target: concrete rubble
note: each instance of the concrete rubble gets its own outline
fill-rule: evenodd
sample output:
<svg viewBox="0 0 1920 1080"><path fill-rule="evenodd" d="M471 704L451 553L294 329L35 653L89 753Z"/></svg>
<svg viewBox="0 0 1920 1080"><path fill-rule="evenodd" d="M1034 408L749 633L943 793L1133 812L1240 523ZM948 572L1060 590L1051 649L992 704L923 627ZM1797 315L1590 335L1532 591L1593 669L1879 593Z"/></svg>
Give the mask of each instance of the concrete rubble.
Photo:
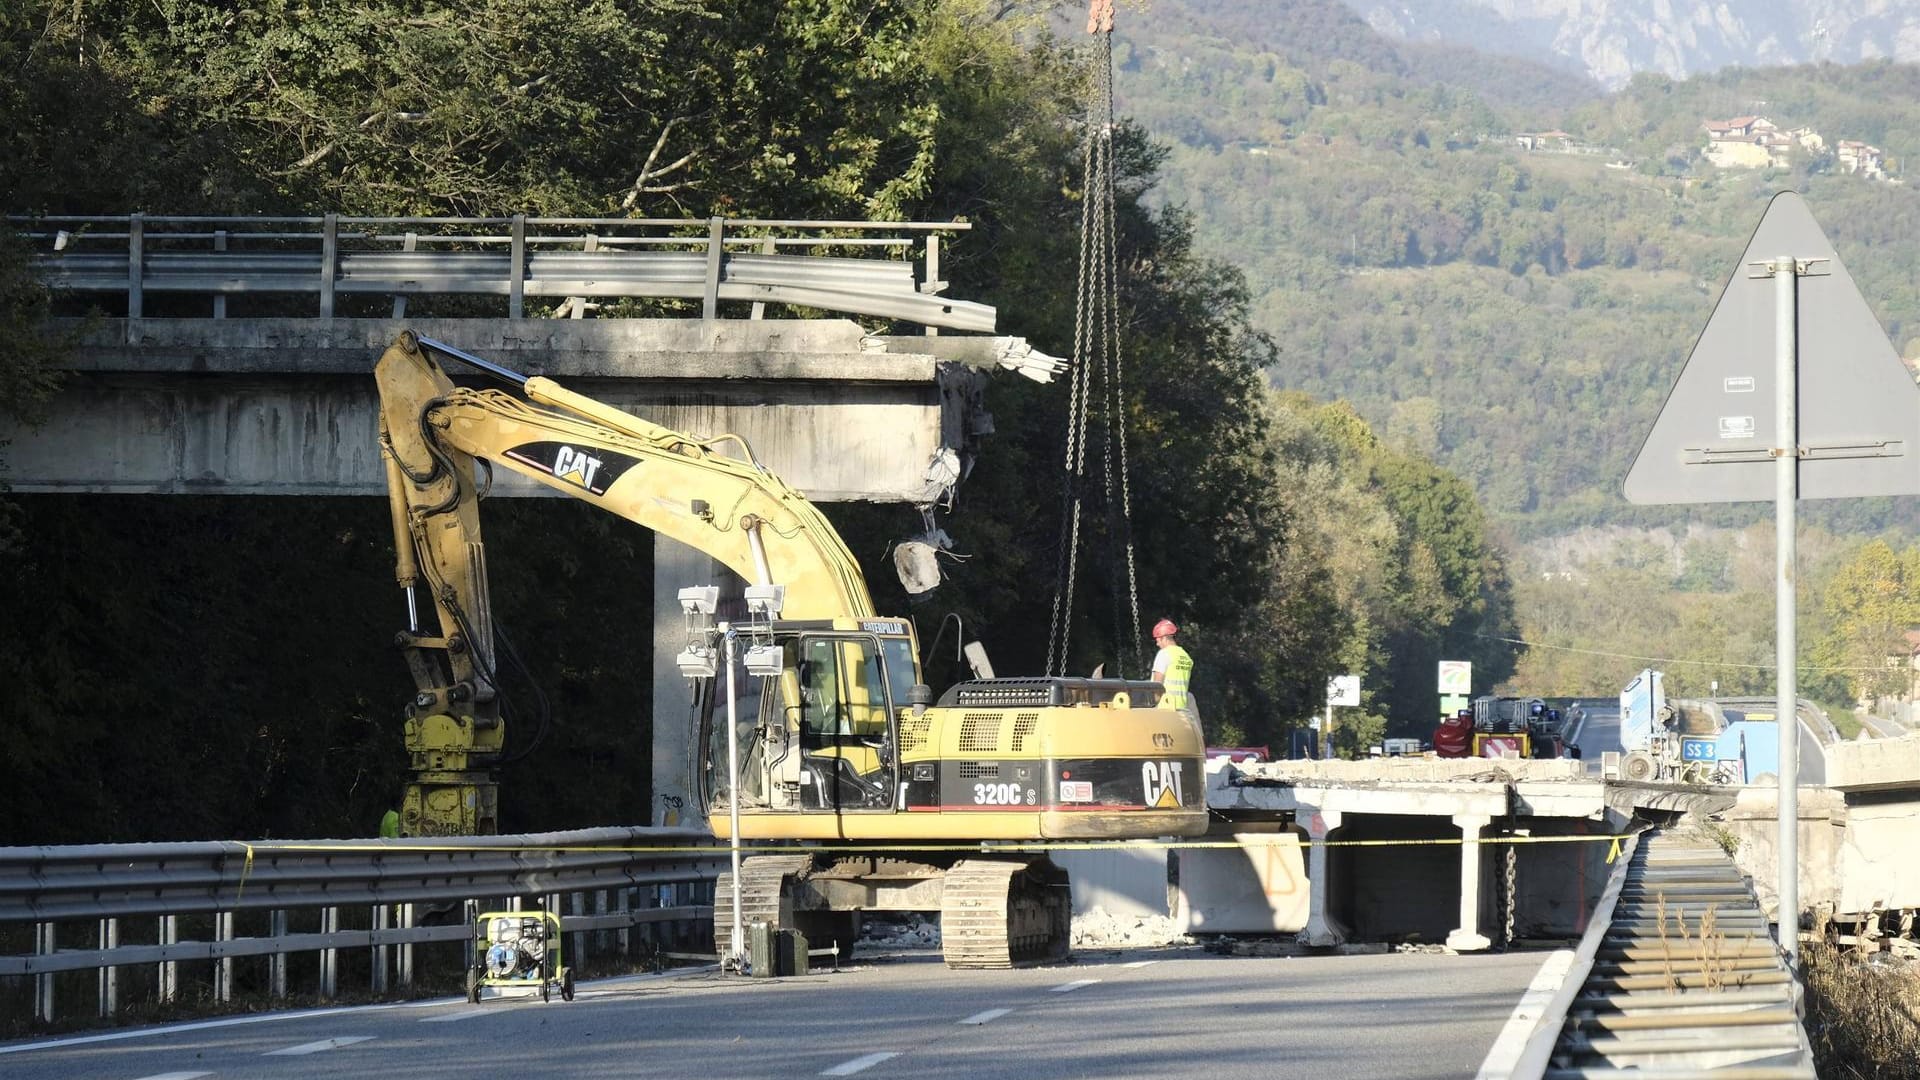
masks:
<svg viewBox="0 0 1920 1080"><path fill-rule="evenodd" d="M1098 907L1073 917L1071 941L1075 948L1128 948L1194 944L1194 939L1183 932L1178 924L1166 916L1147 914L1113 915Z"/></svg>

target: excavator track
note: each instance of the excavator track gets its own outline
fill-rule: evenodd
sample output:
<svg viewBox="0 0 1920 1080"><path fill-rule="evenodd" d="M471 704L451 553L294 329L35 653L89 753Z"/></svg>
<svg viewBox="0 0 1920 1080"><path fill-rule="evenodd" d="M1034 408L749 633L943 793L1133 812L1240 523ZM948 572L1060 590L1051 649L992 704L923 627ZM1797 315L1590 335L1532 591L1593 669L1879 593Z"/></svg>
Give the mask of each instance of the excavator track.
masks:
<svg viewBox="0 0 1920 1080"><path fill-rule="evenodd" d="M954 863L944 875L941 925L944 957L949 968L1007 968L1056 962L1066 958L1070 945L1071 903L1067 874L1043 856L1033 859L967 859Z"/></svg>
<svg viewBox="0 0 1920 1080"><path fill-rule="evenodd" d="M777 927L793 926L792 884L803 878L813 867L813 858L810 854L753 856L741 862L741 924L744 929L756 922L765 922ZM731 951L733 916L732 873L721 873L716 881L714 907L714 935L717 954L724 960Z"/></svg>

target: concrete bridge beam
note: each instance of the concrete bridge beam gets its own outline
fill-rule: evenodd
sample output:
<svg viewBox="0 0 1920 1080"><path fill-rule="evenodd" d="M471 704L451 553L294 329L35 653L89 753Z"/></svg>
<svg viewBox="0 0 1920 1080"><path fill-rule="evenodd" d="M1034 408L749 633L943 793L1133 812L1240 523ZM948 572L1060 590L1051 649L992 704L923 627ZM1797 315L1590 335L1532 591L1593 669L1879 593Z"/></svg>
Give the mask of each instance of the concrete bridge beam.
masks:
<svg viewBox="0 0 1920 1080"><path fill-rule="evenodd" d="M908 349L911 339L876 339L848 320L824 320L153 319L58 326L55 332L85 328L46 422L35 429L0 420L10 486L19 493L274 494L384 495L384 471L377 448L377 401L371 370L382 349L402 330L412 329L523 373L547 375L580 392L692 436L739 434L773 472L818 501L931 501L929 467L948 452L963 458L974 437L977 374L966 365ZM558 497L553 490L500 470L494 495Z"/></svg>

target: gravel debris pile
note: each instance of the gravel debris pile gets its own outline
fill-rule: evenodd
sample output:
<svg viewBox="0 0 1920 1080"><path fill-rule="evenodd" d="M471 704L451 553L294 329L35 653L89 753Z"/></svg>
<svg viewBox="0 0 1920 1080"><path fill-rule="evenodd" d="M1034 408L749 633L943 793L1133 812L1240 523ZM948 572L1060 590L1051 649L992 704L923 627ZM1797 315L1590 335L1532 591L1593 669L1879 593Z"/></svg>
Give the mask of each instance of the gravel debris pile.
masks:
<svg viewBox="0 0 1920 1080"><path fill-rule="evenodd" d="M1151 947L1194 944L1194 939L1184 933L1175 922L1166 916L1142 914L1113 915L1097 907L1073 918L1071 940L1074 947Z"/></svg>

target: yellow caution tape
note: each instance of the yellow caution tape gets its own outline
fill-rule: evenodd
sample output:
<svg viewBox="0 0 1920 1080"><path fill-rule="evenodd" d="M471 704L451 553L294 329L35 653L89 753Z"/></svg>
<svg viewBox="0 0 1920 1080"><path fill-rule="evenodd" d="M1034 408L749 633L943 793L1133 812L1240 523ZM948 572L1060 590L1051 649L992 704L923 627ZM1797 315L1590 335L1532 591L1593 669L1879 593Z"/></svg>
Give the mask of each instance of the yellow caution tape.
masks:
<svg viewBox="0 0 1920 1080"><path fill-rule="evenodd" d="M766 854L812 852L838 853L909 852L1038 852L1127 849L1152 850L1190 850L1231 849L1263 845L1263 841L1217 840L1134 840L1040 841L985 841L933 844L873 842L859 845L795 842L788 844L747 843L737 848L744 854ZM263 854L308 852L353 853L464 853L497 852L725 855L736 849L724 844L692 846L638 845L579 846L569 845L532 845L512 847L452 842L440 844L364 844L277 842L256 845ZM1460 837L1340 840L1313 840L1288 831L1271 834L1275 842L1291 840L1303 847L1387 847L1458 846L1470 842L1491 845L1610 842L1609 863L1620 855L1620 842L1632 834L1512 835L1468 839ZM256 844L247 846L247 863L250 868Z"/></svg>

